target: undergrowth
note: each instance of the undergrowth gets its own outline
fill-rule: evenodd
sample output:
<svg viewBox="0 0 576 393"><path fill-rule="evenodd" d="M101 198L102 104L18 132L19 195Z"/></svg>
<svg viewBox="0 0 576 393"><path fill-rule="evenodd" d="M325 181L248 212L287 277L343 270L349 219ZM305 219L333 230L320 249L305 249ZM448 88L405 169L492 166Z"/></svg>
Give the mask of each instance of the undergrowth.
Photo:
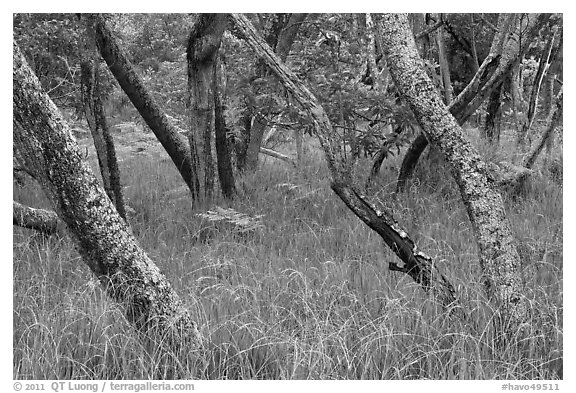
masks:
<svg viewBox="0 0 576 393"><path fill-rule="evenodd" d="M218 379L562 379L562 284L562 188L543 173L534 178L521 201L504 192L508 214L526 270L527 293L532 309L527 338L504 347L495 345L491 308L480 283L477 250L468 219L453 180L431 167L422 164L408 192L392 197L398 159L383 170L370 200L393 211L397 220L417 242L419 249L431 255L455 287L471 318L464 322L444 315L431 298L407 277L386 268L396 257L371 230L356 218L330 190L326 168L318 151L299 172L267 158L258 172L237 178L238 197L234 201L217 200L211 206L194 207L170 161L133 157L121 163L126 199L132 209L129 218L135 236L152 259L162 269L191 312L207 342L185 371L189 378ZM110 301L76 252L72 240L63 232L48 238L14 226L14 280L13 375L15 379L157 379L164 359L142 347L118 306ZM15 190L14 199L36 207L50 207L35 184L29 184ZM248 230L238 230L234 220L250 224Z"/></svg>

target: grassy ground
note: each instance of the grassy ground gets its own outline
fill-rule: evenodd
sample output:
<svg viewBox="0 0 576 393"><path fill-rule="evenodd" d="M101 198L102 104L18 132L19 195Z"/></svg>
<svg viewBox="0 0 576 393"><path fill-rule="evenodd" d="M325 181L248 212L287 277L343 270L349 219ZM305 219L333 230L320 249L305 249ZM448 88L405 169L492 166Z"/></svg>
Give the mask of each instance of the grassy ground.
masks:
<svg viewBox="0 0 576 393"><path fill-rule="evenodd" d="M479 282L477 250L461 200L451 178L430 165L422 165L410 191L394 199L390 195L396 175L397 159L386 162L372 200L393 210L397 219L416 240L420 249L433 257L457 288L462 301L472 314L467 324L444 316L416 284L401 274L388 271L388 262L396 258L376 235L357 219L330 190L321 154L313 150L306 166L300 173L268 157L259 172L237 179L241 196L232 202L219 200L214 204L254 216L261 215L262 227L242 234L229 225L216 225L205 231L206 221L196 215L205 209L192 209L178 174L164 156L151 157L134 154L124 157L121 167L127 202L134 210L129 222L141 244L166 275L190 309L207 341L189 371L189 378L220 379L249 378L284 379L549 379L562 378L562 188L544 173L535 177L524 199L505 198L510 220L525 264L528 296L534 317L527 325L528 339L503 347L495 347L490 308ZM163 359L143 349L117 305L109 302L65 233L47 238L14 226L14 276L13 377L19 379L139 379L157 377ZM14 199L37 207L50 207L34 184L15 189ZM489 154L505 157L506 151Z"/></svg>

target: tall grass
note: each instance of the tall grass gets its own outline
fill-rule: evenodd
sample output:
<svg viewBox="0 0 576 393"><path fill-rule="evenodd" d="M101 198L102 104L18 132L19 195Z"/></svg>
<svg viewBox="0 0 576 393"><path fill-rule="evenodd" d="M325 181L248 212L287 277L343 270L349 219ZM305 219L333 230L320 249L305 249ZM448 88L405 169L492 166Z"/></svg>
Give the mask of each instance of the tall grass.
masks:
<svg viewBox="0 0 576 393"><path fill-rule="evenodd" d="M541 175L535 176L524 199L505 196L508 213L525 264L528 296L533 313L526 325L527 338L504 347L496 346L492 322L492 310L480 284L477 251L469 222L452 179L423 164L409 192L392 199L397 161L391 161L383 172L371 200L386 206L417 241L419 248L433 257L458 289L458 294L472 317L465 322L448 317L406 276L387 270L388 262L396 258L377 236L359 221L330 190L321 156L312 151L305 167L298 172L268 158L258 172L238 178L239 197L232 201L217 200L214 204L254 216L261 215L264 227L240 234L231 226L211 224L198 215L209 207L193 208L177 173L166 160L132 157L123 161L121 169L128 204L133 208L129 221L142 246L160 267L189 308L207 341L185 373L191 378L220 379L252 378L281 379L553 379L562 377L562 187ZM14 227L14 283L13 376L19 379L133 379L158 378L164 358L143 348L117 305L108 300L86 266L82 262L70 238L64 233L48 238ZM15 191L15 199L36 206L49 206L35 185L31 184Z"/></svg>

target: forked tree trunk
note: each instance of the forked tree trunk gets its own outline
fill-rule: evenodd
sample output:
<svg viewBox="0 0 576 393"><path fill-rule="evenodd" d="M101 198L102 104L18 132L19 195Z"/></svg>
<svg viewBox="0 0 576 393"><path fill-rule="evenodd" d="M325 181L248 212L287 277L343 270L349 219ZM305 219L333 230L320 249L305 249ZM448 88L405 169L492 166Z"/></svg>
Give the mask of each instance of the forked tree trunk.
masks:
<svg viewBox="0 0 576 393"><path fill-rule="evenodd" d="M232 18L236 27L240 30L245 37L247 43L278 77L281 82L312 120L314 125L314 131L322 146L332 179L331 186L334 191L355 214L372 229L377 232L396 255L402 260L402 265L391 261L388 268L407 274L427 291L431 291L442 305L451 310L456 301L454 288L440 271L437 263L433 263L430 257L418 251L414 242L404 230L399 226L390 213L379 211L372 205L354 188L352 178L352 167L346 157L338 137L334 131L326 113L314 96L290 69L284 65L262 38L258 34L247 18L240 14L233 14Z"/></svg>
<svg viewBox="0 0 576 393"><path fill-rule="evenodd" d="M543 149L547 142L552 136L557 126L561 123L563 114L563 90L562 87L555 101L555 107L547 127L545 131L536 145L530 153L526 158L524 162L524 167L531 169L536 161L539 155Z"/></svg>
<svg viewBox="0 0 576 393"><path fill-rule="evenodd" d="M498 30L494 37L489 54L485 59L472 79L461 93L451 103L449 109L460 125L463 125L480 106L488 96L504 79L514 66L524 55L537 34L539 29L549 18L550 14L529 15L523 23L518 23L519 14L501 14L498 23ZM410 154L404 157L399 175L397 191L402 191L405 187L407 181L412 175L420 156L429 143L423 134L419 134L409 149Z"/></svg>
<svg viewBox="0 0 576 393"><path fill-rule="evenodd" d="M122 50L103 16L99 14L88 14L89 22L93 26L99 51L109 68L121 87L169 155L194 197L198 194L195 192L198 179L192 168L190 150L186 137L180 134L178 128L173 125L149 92L129 61L126 53Z"/></svg>
<svg viewBox="0 0 576 393"><path fill-rule="evenodd" d="M549 39L541 54L538 68L532 86L528 107L527 116L518 135L518 145L524 147L526 140L536 117L538 101L543 80L548 70L550 63L557 31L557 28L553 28L552 34Z"/></svg>
<svg viewBox="0 0 576 393"><path fill-rule="evenodd" d="M14 41L13 48L13 138L15 147L21 154L24 166L32 172L53 204L57 213L67 226L77 245L85 263L101 282L108 296L120 304L127 319L140 334L147 346L151 346L170 357L175 355L181 363L189 356L189 352L200 345L201 339L196 327L184 305L165 277L138 244L126 222L122 219L92 172L62 115L43 89Z"/></svg>
<svg viewBox="0 0 576 393"><path fill-rule="evenodd" d="M290 50L302 23L306 18L308 14L302 13L303 14L296 13L291 15L287 21L281 20L285 15L279 14L274 16L276 19L271 30L267 35L266 40L279 56L281 61L285 61L289 54ZM251 122L250 134L246 152L245 163L246 169L253 171L258 167L259 154L267 124L266 120L262 117L256 114ZM257 77L262 77L266 75L267 70L261 63L257 67Z"/></svg>
<svg viewBox="0 0 576 393"><path fill-rule="evenodd" d="M487 175L487 168L477 152L465 138L462 129L435 92L434 86L423 69L407 19L406 14L384 14L382 18L381 30L383 34L384 49L395 85L404 99L408 102L419 124L432 143L438 147L451 167L469 216L478 245L482 277L489 296L498 308L505 323L510 322L516 327L527 317L528 309L523 293L522 266L505 212L502 198Z"/></svg>
<svg viewBox="0 0 576 393"><path fill-rule="evenodd" d="M58 218L57 214L52 211L42 209L38 209L23 205L17 202L13 201L13 225L15 225L30 229L36 230L46 235L51 235L55 233L57 228Z"/></svg>
<svg viewBox="0 0 576 393"><path fill-rule="evenodd" d="M214 69L222 36L226 28L227 18L225 14L200 14L190 33L187 50L189 100L191 129L189 135L193 168L200 180L198 195L210 202L213 194L215 173L213 152L215 148L213 136L214 132Z"/></svg>
<svg viewBox="0 0 576 393"><path fill-rule="evenodd" d="M82 62L81 67L81 92L84 111L85 116L92 135L103 182L104 188L108 196L114 203L118 212L123 219L126 219L126 213L115 147L112 135L109 130L102 100L102 90L100 84L100 79L99 62L92 54L89 48L86 48L88 54Z"/></svg>

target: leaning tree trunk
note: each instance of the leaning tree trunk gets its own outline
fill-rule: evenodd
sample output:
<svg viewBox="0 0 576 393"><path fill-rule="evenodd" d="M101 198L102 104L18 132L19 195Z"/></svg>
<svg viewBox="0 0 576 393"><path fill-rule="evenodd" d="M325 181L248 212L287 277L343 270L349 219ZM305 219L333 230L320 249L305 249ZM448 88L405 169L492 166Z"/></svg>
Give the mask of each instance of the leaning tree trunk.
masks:
<svg viewBox="0 0 576 393"><path fill-rule="evenodd" d="M448 105L451 103L453 95L452 85L450 76L449 63L447 56L444 39L444 30L440 28L435 31L435 35L436 43L438 51L438 55L440 68L440 72L443 86L443 91L445 103ZM443 17L441 13L437 15L438 20L442 20Z"/></svg>
<svg viewBox="0 0 576 393"><path fill-rule="evenodd" d="M518 135L518 145L524 147L527 138L534 121L536 117L538 101L542 84L548 70L550 63L557 31L557 28L555 27L546 45L543 49L540 57L539 66L532 85L528 107L527 116Z"/></svg>
<svg viewBox="0 0 576 393"><path fill-rule="evenodd" d="M270 32L267 34L266 41L275 51L283 62L289 55L290 50L300 28L301 24L306 18L308 14L302 13L303 14L296 13L291 15L287 21L282 19L286 16L282 14L275 15L276 19ZM261 116L255 115L251 124L250 135L247 148L245 160L246 169L253 171L257 168L258 164L260 149L267 125L267 121ZM257 64L257 77L264 77L268 71L262 64Z"/></svg>
<svg viewBox="0 0 576 393"><path fill-rule="evenodd" d="M194 197L198 196L196 192L198 182L198 178L192 167L190 149L186 137L180 134L179 129L172 124L166 115L155 101L134 69L126 54L119 45L103 15L97 14L89 14L88 18L94 29L98 48L112 73L133 104L169 155Z"/></svg>
<svg viewBox="0 0 576 393"><path fill-rule="evenodd" d="M391 214L385 211L380 211L370 204L353 185L352 174L352 167L330 122L326 113L312 93L308 90L293 72L281 62L264 40L260 37L246 17L240 14L233 14L232 18L237 29L241 31L245 38L247 43L272 71L312 120L315 132L324 151L326 160L332 177L331 187L341 199L365 224L378 233L395 254L401 259L403 263L389 262L389 269L405 273L422 286L425 291L431 291L442 305L449 309L453 307L456 301L454 288L440 271L437 263L433 262L431 258L417 250L416 244L394 219Z"/></svg>
<svg viewBox="0 0 576 393"><path fill-rule="evenodd" d="M85 263L98 278L109 296L123 307L126 318L141 335L147 346L157 347L167 356L182 356L179 361L187 360L188 352L199 346L201 339L196 327L184 305L165 277L138 244L126 222L122 219L92 172L70 129L58 109L42 89L38 80L29 67L15 41L13 47L13 133L14 144L22 156L23 164L32 172L55 207L57 213L67 226L77 245Z"/></svg>
<svg viewBox="0 0 576 393"><path fill-rule="evenodd" d="M123 219L126 219L126 214L115 147L112 135L109 130L102 100L102 93L98 60L91 56L91 52L87 52L90 54L82 61L81 68L81 91L84 113L93 138L95 148L105 191L109 197L114 203L118 212Z"/></svg>
<svg viewBox="0 0 576 393"><path fill-rule="evenodd" d="M563 91L562 87L556 99L554 111L550 119L547 127L545 131L536 145L530 153L526 158L524 162L524 167L531 169L536 161L539 155L543 149L547 142L552 136L555 129L560 124L562 120L563 110Z"/></svg>
<svg viewBox="0 0 576 393"><path fill-rule="evenodd" d="M485 59L472 79L461 93L451 103L449 109L460 125L464 124L492 92L504 79L514 66L524 55L537 35L540 26L549 19L550 14L530 15L524 23L518 23L519 14L502 14L498 22L498 30L494 37L489 54ZM409 149L410 154L405 156L402 163L398 181L398 191L403 190L407 181L412 175L420 156L429 143L426 137L421 133L416 138Z"/></svg>
<svg viewBox="0 0 576 393"><path fill-rule="evenodd" d="M469 216L479 248L480 263L482 270L482 277L489 296L497 306L505 323L511 322L516 326L527 317L528 309L523 293L522 266L505 212L502 198L495 189L491 179L487 175L487 167L477 152L465 138L459 125L435 91L434 86L424 70L405 14L383 14L381 26L385 51L392 76L399 93L409 104L417 120L431 142L438 147L451 167Z"/></svg>
<svg viewBox="0 0 576 393"><path fill-rule="evenodd" d="M13 225L36 230L46 235L51 235L55 233L57 228L58 218L57 214L52 211L42 209L38 209L23 205L17 202L13 201Z"/></svg>

